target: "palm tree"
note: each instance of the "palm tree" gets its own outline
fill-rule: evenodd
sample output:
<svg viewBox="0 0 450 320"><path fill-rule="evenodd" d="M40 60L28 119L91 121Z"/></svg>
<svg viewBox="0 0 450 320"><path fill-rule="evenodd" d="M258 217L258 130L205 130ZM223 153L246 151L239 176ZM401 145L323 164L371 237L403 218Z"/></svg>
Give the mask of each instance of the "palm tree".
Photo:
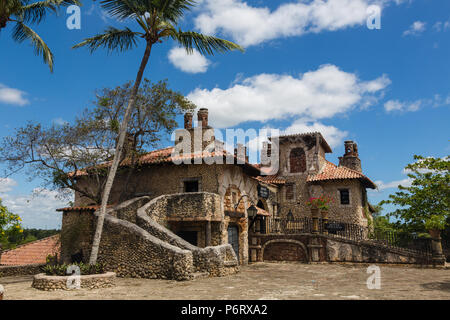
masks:
<svg viewBox="0 0 450 320"><path fill-rule="evenodd" d="M191 31L183 31L175 27L186 12L191 10L196 2L192 0L104 0L100 2L103 9L112 17L122 21L135 21L140 28L139 32L133 31L127 27L123 29L119 29L112 27L107 28L103 33L87 39L73 47L77 48L87 46L92 52L99 48L105 48L109 51L125 51L137 46L138 40L143 39L145 43L145 49L120 128L118 141L115 153L108 175L102 197L100 212L94 237L89 264L96 264L107 204L115 176L120 160L130 115L133 109L137 92L153 46L166 40L173 40L186 49L187 53L192 53L195 48L203 55L212 55L216 51L222 53L233 50L244 50L238 45L229 41Z"/></svg>
<svg viewBox="0 0 450 320"><path fill-rule="evenodd" d="M60 6L72 4L79 4L78 0L46 0L34 2L31 3L30 0L0 0L0 31L5 28L10 23L14 25L12 32L12 38L16 41L20 43L26 40L30 40L35 50L35 54L43 57L44 63L48 65L52 73L53 71L53 54L47 45L37 33L26 24L31 23L39 23L44 20L48 12L56 13L57 10Z"/></svg>

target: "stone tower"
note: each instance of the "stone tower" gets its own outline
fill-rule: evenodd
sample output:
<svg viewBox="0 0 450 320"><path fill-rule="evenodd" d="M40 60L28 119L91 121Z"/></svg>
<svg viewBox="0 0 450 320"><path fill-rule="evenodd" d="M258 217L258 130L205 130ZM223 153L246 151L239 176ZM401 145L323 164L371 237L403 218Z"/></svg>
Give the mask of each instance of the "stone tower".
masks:
<svg viewBox="0 0 450 320"><path fill-rule="evenodd" d="M343 157L339 157L339 166L344 166L359 172L362 172L361 161L359 157L357 145L355 142L351 141L345 141L345 152Z"/></svg>

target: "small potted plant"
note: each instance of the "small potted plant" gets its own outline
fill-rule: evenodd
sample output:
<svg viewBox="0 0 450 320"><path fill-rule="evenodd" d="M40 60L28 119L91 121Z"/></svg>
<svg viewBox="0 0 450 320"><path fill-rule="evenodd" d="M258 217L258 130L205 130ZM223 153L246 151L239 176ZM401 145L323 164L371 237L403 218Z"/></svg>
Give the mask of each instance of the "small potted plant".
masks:
<svg viewBox="0 0 450 320"><path fill-rule="evenodd" d="M429 232L432 238L436 240L440 240L440 236L441 230L444 230L446 226L446 220L444 216L438 215L432 215L427 219L425 221L425 227Z"/></svg>

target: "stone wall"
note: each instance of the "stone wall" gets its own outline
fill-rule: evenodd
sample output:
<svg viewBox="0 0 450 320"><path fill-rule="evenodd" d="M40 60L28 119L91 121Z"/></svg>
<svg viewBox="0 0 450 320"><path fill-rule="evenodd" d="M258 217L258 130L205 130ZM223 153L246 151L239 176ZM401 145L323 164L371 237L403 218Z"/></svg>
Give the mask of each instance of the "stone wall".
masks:
<svg viewBox="0 0 450 320"><path fill-rule="evenodd" d="M61 254L60 258L62 263L68 263L72 262L72 255L81 253L83 262L88 263L92 244L93 236L96 226L96 219L94 214L90 211L76 210L78 211L73 211L63 212L62 216L61 239Z"/></svg>
<svg viewBox="0 0 450 320"><path fill-rule="evenodd" d="M30 264L30 265L8 266L0 266L0 277L14 276L23 275L33 275L37 274L41 272L41 267L42 267L46 264Z"/></svg>
<svg viewBox="0 0 450 320"><path fill-rule="evenodd" d="M405 249L389 247L367 240L361 241L357 241L336 237L324 235L298 234L255 234L250 236L251 243L250 250L255 252L251 253L252 261L274 260L281 261L322 262L338 262L371 263L408 264L430 264L432 257Z"/></svg>
<svg viewBox="0 0 450 320"><path fill-rule="evenodd" d="M375 245L368 241L349 241L332 239L328 239L326 247L327 257L327 261L332 262L346 262L369 263L379 263L402 264L428 264L431 260L431 256L429 261L422 255L406 251L401 249L389 248L379 245Z"/></svg>
<svg viewBox="0 0 450 320"><path fill-rule="evenodd" d="M121 277L156 278L182 280L188 280L192 279L194 270L192 252L178 248L153 236L138 226L127 221L118 219L108 215L105 217L104 230L100 245L98 261L106 265L107 270L113 270Z"/></svg>
<svg viewBox="0 0 450 320"><path fill-rule="evenodd" d="M67 287L67 280L72 276L50 276L42 273L34 276L32 284L32 287L39 290L49 291L60 290L74 290ZM116 276L115 273L109 272L110 273L91 275L80 275L80 288L91 289L95 289L113 287L115 284L115 280Z"/></svg>
<svg viewBox="0 0 450 320"><path fill-rule="evenodd" d="M162 210L154 215L162 219L163 213L168 211L164 205L172 202L165 197L160 197L152 200L148 197L142 197L127 201L118 206L107 210L99 251L98 261L106 265L107 270L115 271L119 277L133 277L187 280L192 279L195 272L208 272L210 276L218 276L238 272L238 263L231 246L227 244L216 247L199 248L190 244L151 218L155 209ZM91 227L88 234L76 233L80 238L81 245L76 244L76 250L82 250L84 259L89 257L91 242L87 243L84 239L92 239L97 213L91 213L89 223ZM217 214L223 214L216 202L218 195L206 194L200 199L211 199L203 208L203 213L211 217ZM68 212L63 227L69 230L71 226L77 224L77 218L84 222L87 215L76 212ZM74 253L70 243L62 242L62 255L69 257ZM175 211L184 212L183 207L173 207ZM181 195L173 195L174 199L180 199ZM191 201L182 204L187 205L192 205ZM162 200L162 204L157 203Z"/></svg>

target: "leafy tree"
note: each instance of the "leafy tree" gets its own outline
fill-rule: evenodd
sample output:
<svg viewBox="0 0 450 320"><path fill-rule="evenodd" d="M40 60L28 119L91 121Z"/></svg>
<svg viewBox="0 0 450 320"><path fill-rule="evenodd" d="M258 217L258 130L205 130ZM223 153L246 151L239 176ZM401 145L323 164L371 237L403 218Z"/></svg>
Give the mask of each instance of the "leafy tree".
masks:
<svg viewBox="0 0 450 320"><path fill-rule="evenodd" d="M442 158L424 157L415 155L414 158L417 161L404 167L408 173L408 177L412 179L412 183L410 187L398 186L399 191L389 196L389 200L383 201L379 204L393 204L401 206L387 216L398 218L397 226L415 232L422 232L433 229L443 230L447 226L449 218L450 198L450 176L449 172L450 166L450 162L449 157Z"/></svg>
<svg viewBox="0 0 450 320"><path fill-rule="evenodd" d="M28 23L34 23L39 24L45 19L48 13L56 13L59 7L71 4L81 5L77 0L46 0L33 2L29 0L0 0L0 32L8 26L8 24L13 24L12 37L15 41L21 43L26 40L30 41L35 50L36 55L40 55L49 67L51 72L53 69L53 54L47 45L37 33L33 29L28 26Z"/></svg>
<svg viewBox="0 0 450 320"><path fill-rule="evenodd" d="M117 146L109 172L102 199L101 208L91 252L90 263L95 264L97 260L98 251L102 232L106 208L116 172L120 161L130 116L136 101L136 95L153 46L154 45L170 39L178 43L186 49L188 53L192 53L195 47L202 55L212 54L216 51L221 53L233 50L244 50L238 45L229 41L191 31L184 31L176 28L178 24L185 14L193 8L195 1L190 0L102 0L101 5L109 15L122 21L134 21L140 28L139 32L133 31L129 28L119 29L110 26L105 31L74 46L76 48L87 46L92 52L100 48L105 48L109 51L123 51L131 49L136 46L139 39L143 39L145 43L145 51L128 101L128 105L120 127Z"/></svg>
<svg viewBox="0 0 450 320"><path fill-rule="evenodd" d="M113 157L117 139L118 127L124 116L125 110L124 103L131 93L131 84L127 83L121 86L111 89L105 88L97 92L93 107L85 110L72 124L67 123L62 126L54 125L46 127L38 123L29 123L24 127L17 129L13 136L5 137L0 144L0 162L6 163L6 170L5 175L10 175L23 170L31 179L40 178L43 183L42 187L60 191L62 197L76 192L81 196L90 199L90 204L100 204L108 169L105 163ZM152 83L145 78L143 86L139 90L136 98L137 106L133 110L128 131L128 136L131 146L126 154L128 162L127 167L122 169L130 175L137 164L138 155L144 153L147 149L156 145L164 133L171 132L177 125L174 117L186 111L191 110L196 107L182 95L168 88L167 81ZM89 178L89 184L80 183L85 173ZM123 190L133 191L125 184Z"/></svg>
<svg viewBox="0 0 450 320"><path fill-rule="evenodd" d="M21 218L17 215L12 213L2 204L2 200L0 198L0 242L6 249L8 242L8 235L18 234L23 232L21 224Z"/></svg>

